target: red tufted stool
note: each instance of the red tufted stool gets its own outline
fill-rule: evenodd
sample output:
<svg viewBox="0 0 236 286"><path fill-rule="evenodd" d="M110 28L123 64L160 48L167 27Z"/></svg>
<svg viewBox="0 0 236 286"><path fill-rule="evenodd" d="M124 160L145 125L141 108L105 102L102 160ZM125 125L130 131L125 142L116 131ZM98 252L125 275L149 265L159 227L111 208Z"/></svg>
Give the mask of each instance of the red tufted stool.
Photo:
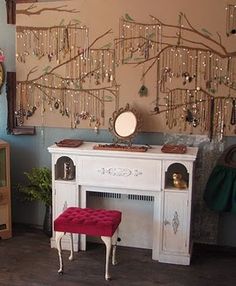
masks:
<svg viewBox="0 0 236 286"><path fill-rule="evenodd" d="M72 260L73 258L73 238L72 233L84 234L94 236L100 236L106 246L106 254L105 275L105 279L108 280L110 279L109 270L108 271L109 259L111 250L111 246L113 245L112 258L112 264L115 265L116 261L115 257L118 227L121 221L121 212L114 210L93 209L89 208L69 207L60 215L55 219L54 223L54 227L59 258L60 267L58 271L59 273L63 273L63 262L61 252L61 239L66 232L70 233L71 243L71 253L69 259Z"/></svg>

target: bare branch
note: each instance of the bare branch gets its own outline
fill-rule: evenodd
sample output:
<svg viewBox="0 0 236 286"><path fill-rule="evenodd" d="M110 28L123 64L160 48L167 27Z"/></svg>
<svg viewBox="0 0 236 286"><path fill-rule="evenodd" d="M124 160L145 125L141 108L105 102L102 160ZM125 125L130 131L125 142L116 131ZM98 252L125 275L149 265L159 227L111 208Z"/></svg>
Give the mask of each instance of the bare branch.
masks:
<svg viewBox="0 0 236 286"><path fill-rule="evenodd" d="M222 40L221 36L217 31L217 33L219 40L220 44L222 44Z"/></svg>
<svg viewBox="0 0 236 286"><path fill-rule="evenodd" d="M201 36L210 41L211 41L217 45L222 49L225 54L227 54L227 50L226 49L221 43L222 42L217 42L217 41L204 35L204 34L200 32L192 26L186 15L184 13L184 17L186 21L194 33L195 33Z"/></svg>
<svg viewBox="0 0 236 286"><path fill-rule="evenodd" d="M44 12L46 11L61 12L74 13L78 13L79 11L75 9L65 9L63 8L68 6L67 5L57 6L59 7L47 8L43 8L36 11L33 11L31 10L37 7L36 5L32 5L26 9L16 10L16 14L26 15L28 16L35 15L39 15Z"/></svg>
<svg viewBox="0 0 236 286"><path fill-rule="evenodd" d="M111 33L111 29L110 29L98 37L90 44L86 50L81 50L73 57L67 60L60 64L59 64L50 70L51 71L45 74L52 74L54 71L70 62L74 61L77 58L83 54L89 51L94 44L100 39L110 33ZM29 75L33 72L29 72L28 76L26 81L18 81L22 83L27 83L35 81L40 79L44 74L42 74L36 78L29 80Z"/></svg>
<svg viewBox="0 0 236 286"><path fill-rule="evenodd" d="M190 32L198 35L206 40L211 42L217 45L222 50L225 55L229 54L228 53L225 47L219 42L207 36L203 33L202 33L193 27L186 16L187 15L183 15L187 23L190 28L185 27L181 27L181 30L184 31ZM154 19L164 27L175 28L175 29L179 29L179 26L170 24L166 24L166 23L160 21L160 20L153 16L150 16Z"/></svg>
<svg viewBox="0 0 236 286"><path fill-rule="evenodd" d="M222 58L227 58L228 56L228 54L224 54L220 53L216 50L213 49L209 46L201 42L194 41L187 39L183 37L182 36L182 40L189 43L200 45L206 48L207 49L201 49L201 48L199 49L195 47L189 47L189 49L191 49L203 51L210 51L215 54L216 54Z"/></svg>
<svg viewBox="0 0 236 286"><path fill-rule="evenodd" d="M38 70L38 68L36 66L34 67L28 72L27 77L27 82L29 80L29 76Z"/></svg>
<svg viewBox="0 0 236 286"><path fill-rule="evenodd" d="M108 34L112 33L112 29L110 29L98 37L90 44L89 48L90 48L99 40Z"/></svg>
<svg viewBox="0 0 236 286"><path fill-rule="evenodd" d="M158 59L156 58L145 71L142 75L142 79L144 79L145 76L153 66L154 66Z"/></svg>
<svg viewBox="0 0 236 286"><path fill-rule="evenodd" d="M43 87L45 89L53 90L68 91L76 91L78 90L77 88L65 87L55 87L42 84L37 83L33 84L42 91L43 91ZM93 93L92 93L93 91L104 90L111 92L113 95L113 91L111 87L104 87L100 88L80 89L80 91L82 91L88 93L94 97L95 98L102 102L102 99L98 97ZM45 94L47 97L49 96L45 93Z"/></svg>
<svg viewBox="0 0 236 286"><path fill-rule="evenodd" d="M79 27L77 23L73 24L69 23L68 25L59 25L47 27L41 27L43 26L38 27L26 26L16 26L16 30L17 32L32 31L32 32L37 31L48 31L59 28L68 28L78 30L83 30L87 28L85 26L81 27L80 25Z"/></svg>

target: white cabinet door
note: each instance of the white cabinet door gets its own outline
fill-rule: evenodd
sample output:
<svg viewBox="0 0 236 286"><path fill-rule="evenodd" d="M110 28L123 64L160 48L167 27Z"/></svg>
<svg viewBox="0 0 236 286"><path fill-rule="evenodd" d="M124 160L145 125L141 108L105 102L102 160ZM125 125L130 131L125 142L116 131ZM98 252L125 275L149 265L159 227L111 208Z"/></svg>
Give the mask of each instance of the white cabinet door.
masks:
<svg viewBox="0 0 236 286"><path fill-rule="evenodd" d="M179 191L175 192L167 191L164 194L163 222L162 233L163 231L162 240L162 252L175 253L177 254L182 253L187 253L189 244L188 225L188 193Z"/></svg>
<svg viewBox="0 0 236 286"><path fill-rule="evenodd" d="M54 199L54 218L55 218L65 210L66 208L71 207L78 207L78 195L77 186L75 183L59 181L60 182L55 182Z"/></svg>
<svg viewBox="0 0 236 286"><path fill-rule="evenodd" d="M53 213L54 221L66 208L71 207L78 207L79 200L78 199L78 194L77 187L76 183L72 183L67 181L55 181L54 186L53 207ZM62 249L70 250L70 238L68 234L67 235L63 237L61 243ZM78 252L78 235L73 234L73 240L74 250ZM51 240L51 247L56 247L55 240L55 233L53 233L53 236Z"/></svg>

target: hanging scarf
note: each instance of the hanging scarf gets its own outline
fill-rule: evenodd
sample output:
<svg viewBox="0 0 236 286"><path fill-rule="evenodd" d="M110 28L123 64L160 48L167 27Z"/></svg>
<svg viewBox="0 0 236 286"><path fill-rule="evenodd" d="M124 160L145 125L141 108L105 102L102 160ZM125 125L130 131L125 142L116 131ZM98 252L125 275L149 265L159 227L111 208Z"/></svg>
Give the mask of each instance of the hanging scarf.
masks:
<svg viewBox="0 0 236 286"><path fill-rule="evenodd" d="M209 177L204 193L204 199L208 207L212 210L220 212L229 212L236 213L236 160L233 155L236 155L236 145L232 145L224 151L213 170Z"/></svg>

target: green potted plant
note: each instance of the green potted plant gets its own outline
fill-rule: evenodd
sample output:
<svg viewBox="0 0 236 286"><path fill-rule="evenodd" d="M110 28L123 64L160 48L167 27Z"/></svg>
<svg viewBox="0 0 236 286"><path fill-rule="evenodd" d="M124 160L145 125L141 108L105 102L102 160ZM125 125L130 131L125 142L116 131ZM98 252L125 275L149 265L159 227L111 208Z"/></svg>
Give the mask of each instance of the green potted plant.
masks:
<svg viewBox="0 0 236 286"><path fill-rule="evenodd" d="M52 232L51 211L52 213L52 182L51 171L49 168L45 167L40 167L36 168L32 168L30 172L24 172L25 175L27 179L27 183L23 185L23 184L18 185L18 190L22 193L24 194L24 199L28 200L29 201L39 201L43 203L45 205L46 209L44 220L43 227L44 232L49 236L51 236Z"/></svg>

